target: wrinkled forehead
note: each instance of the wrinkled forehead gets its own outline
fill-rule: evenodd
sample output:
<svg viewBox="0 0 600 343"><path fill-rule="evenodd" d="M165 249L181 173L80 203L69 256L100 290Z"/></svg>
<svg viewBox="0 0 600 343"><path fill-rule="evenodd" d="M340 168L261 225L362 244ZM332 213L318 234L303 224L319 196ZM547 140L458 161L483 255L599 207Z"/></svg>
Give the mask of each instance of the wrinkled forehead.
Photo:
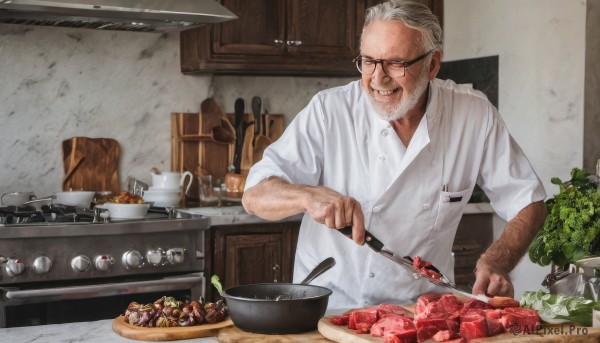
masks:
<svg viewBox="0 0 600 343"><path fill-rule="evenodd" d="M422 51L422 33L415 29L409 27L397 20L378 20L369 24L364 30L361 39L361 46L360 51L362 56L368 56L374 58L408 58Z"/></svg>

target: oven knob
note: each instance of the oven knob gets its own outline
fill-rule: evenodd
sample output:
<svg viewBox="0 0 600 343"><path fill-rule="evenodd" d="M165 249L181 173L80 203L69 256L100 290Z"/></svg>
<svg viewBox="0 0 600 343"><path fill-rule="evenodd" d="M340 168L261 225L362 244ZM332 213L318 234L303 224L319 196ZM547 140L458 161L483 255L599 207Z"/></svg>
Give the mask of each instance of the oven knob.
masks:
<svg viewBox="0 0 600 343"><path fill-rule="evenodd" d="M76 272L83 272L89 269L91 264L90 260L87 256L83 255L78 255L72 259L71 264L72 269Z"/></svg>
<svg viewBox="0 0 600 343"><path fill-rule="evenodd" d="M125 269L137 268L141 268L144 265L143 258L140 252L136 250L132 250L125 252L122 256L122 264Z"/></svg>
<svg viewBox="0 0 600 343"><path fill-rule="evenodd" d="M104 271L108 271L110 268L113 263L114 265L114 260L112 256L108 255L99 255L94 258L94 265L96 269L97 270L102 272Z"/></svg>
<svg viewBox="0 0 600 343"><path fill-rule="evenodd" d="M146 252L146 261L151 264L155 266L159 266L163 264L164 258L164 251L160 248L156 248L158 249L151 249Z"/></svg>
<svg viewBox="0 0 600 343"><path fill-rule="evenodd" d="M183 263L184 259L185 249L183 248L175 248L167 250L166 255L168 261L172 264L179 264Z"/></svg>
<svg viewBox="0 0 600 343"><path fill-rule="evenodd" d="M7 260L5 269L7 273L9 276L14 277L19 275L23 273L25 269L25 265L22 259L9 259Z"/></svg>
<svg viewBox="0 0 600 343"><path fill-rule="evenodd" d="M49 257L45 256L40 256L35 259L33 263L33 270L38 274L44 274L48 273L52 266L52 261Z"/></svg>

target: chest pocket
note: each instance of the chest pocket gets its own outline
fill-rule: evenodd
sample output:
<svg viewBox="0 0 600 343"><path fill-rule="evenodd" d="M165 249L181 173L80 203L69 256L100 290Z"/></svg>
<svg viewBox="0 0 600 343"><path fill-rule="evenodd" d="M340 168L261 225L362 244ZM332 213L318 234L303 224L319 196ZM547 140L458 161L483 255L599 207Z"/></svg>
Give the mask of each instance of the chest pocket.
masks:
<svg viewBox="0 0 600 343"><path fill-rule="evenodd" d="M468 200L467 196L469 189L456 192L446 192L442 191L440 192L438 212L434 227L434 231L441 231L447 228L452 228L457 226L461 218L464 209Z"/></svg>

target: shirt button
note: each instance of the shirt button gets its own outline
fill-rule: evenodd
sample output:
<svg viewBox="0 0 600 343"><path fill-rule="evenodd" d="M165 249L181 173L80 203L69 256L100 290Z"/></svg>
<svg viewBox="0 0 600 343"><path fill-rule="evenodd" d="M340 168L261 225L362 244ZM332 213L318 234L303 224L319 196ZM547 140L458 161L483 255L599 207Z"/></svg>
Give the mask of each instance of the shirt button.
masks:
<svg viewBox="0 0 600 343"><path fill-rule="evenodd" d="M388 129L384 129L381 131L381 135L384 137L388 136L389 135L389 131Z"/></svg>
<svg viewBox="0 0 600 343"><path fill-rule="evenodd" d="M386 160L386 157L383 155L379 155L378 158L379 161L382 162Z"/></svg>
<svg viewBox="0 0 600 343"><path fill-rule="evenodd" d="M427 210L428 209L430 208L430 204L429 203L425 203L424 205L423 203L423 209Z"/></svg>
<svg viewBox="0 0 600 343"><path fill-rule="evenodd" d="M369 272L369 277L372 278L376 277L375 276L375 274L371 272L370 274Z"/></svg>
<svg viewBox="0 0 600 343"><path fill-rule="evenodd" d="M373 212L376 213L380 212L382 208L381 206L376 206L374 207L373 208Z"/></svg>

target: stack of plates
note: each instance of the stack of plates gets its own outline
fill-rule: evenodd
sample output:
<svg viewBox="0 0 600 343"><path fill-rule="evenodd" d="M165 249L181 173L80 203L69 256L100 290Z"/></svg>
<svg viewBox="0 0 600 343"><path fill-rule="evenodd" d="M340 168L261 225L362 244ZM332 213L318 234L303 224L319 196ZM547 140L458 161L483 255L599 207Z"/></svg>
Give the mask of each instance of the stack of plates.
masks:
<svg viewBox="0 0 600 343"><path fill-rule="evenodd" d="M153 207L175 207L180 205L180 199L181 189L158 188L150 186L148 190L144 191L143 196L144 202L153 203Z"/></svg>

